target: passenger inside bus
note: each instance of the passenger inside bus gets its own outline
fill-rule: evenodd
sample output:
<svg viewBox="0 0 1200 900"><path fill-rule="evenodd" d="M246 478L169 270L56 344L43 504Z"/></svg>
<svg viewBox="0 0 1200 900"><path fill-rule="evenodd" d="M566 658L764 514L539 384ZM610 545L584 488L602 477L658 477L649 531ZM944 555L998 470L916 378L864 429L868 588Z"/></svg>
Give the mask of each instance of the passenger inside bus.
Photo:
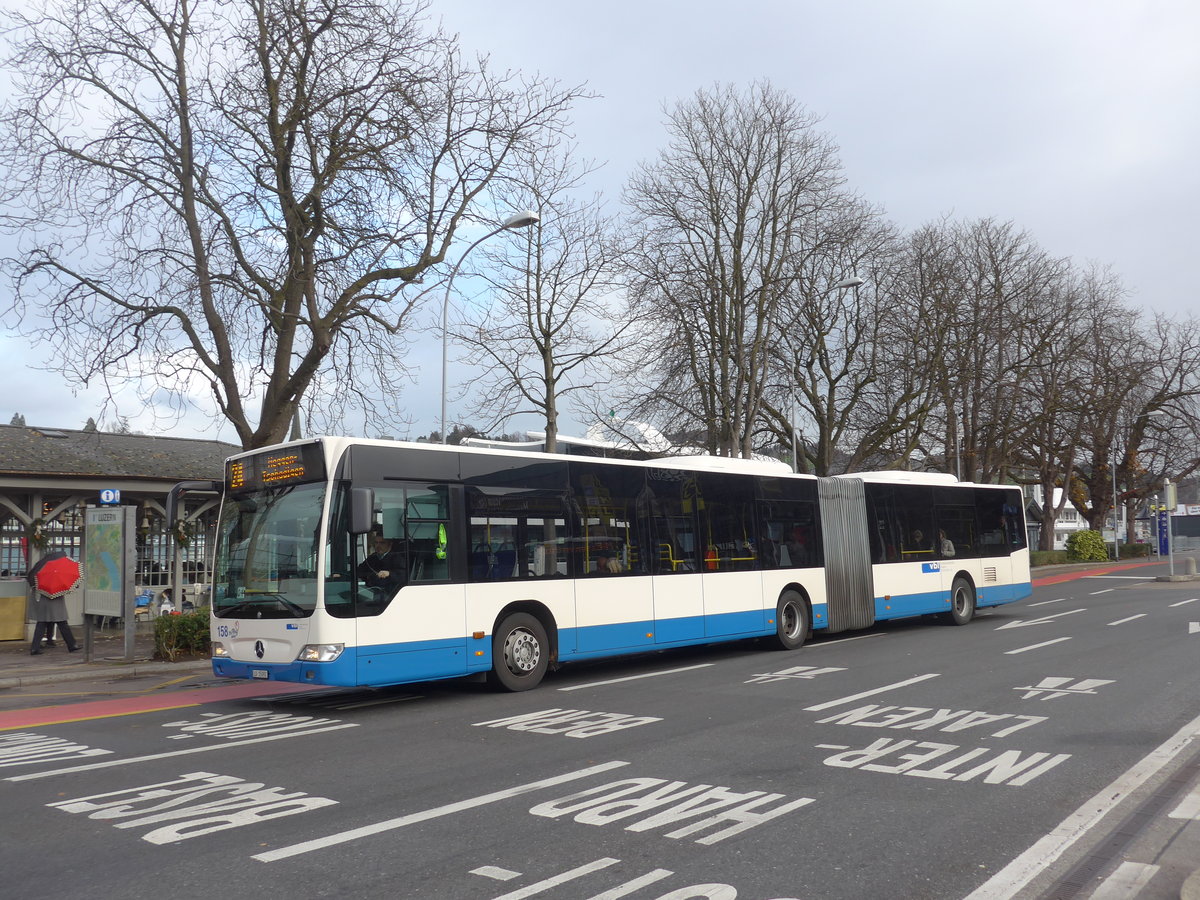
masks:
<svg viewBox="0 0 1200 900"><path fill-rule="evenodd" d="M945 530L939 530L939 546L940 552L943 557L953 557L955 554L955 548L953 543L948 537Z"/></svg>
<svg viewBox="0 0 1200 900"><path fill-rule="evenodd" d="M808 565L811 561L811 554L809 548L809 539L804 528L797 525L792 528L784 545L784 550L787 557L785 565L796 567Z"/></svg>
<svg viewBox="0 0 1200 900"><path fill-rule="evenodd" d="M932 549L929 543L925 538L922 530L918 529L914 529L911 534L911 539L909 544L905 548L905 557L916 555L932 554Z"/></svg>

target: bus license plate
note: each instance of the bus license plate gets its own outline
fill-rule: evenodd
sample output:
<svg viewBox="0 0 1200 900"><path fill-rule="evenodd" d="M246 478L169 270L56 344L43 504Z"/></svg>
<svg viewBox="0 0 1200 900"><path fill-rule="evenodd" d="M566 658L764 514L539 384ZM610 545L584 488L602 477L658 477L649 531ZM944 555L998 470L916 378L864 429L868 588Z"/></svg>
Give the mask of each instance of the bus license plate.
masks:
<svg viewBox="0 0 1200 900"><path fill-rule="evenodd" d="M269 674L268 670L258 669L252 669L252 677L255 679L269 679Z"/></svg>

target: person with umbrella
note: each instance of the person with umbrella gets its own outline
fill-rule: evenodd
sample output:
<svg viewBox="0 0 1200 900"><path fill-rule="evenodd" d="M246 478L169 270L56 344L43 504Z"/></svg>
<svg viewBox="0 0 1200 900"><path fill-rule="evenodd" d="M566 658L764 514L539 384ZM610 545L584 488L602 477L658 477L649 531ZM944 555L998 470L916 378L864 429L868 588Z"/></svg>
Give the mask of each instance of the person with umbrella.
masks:
<svg viewBox="0 0 1200 900"><path fill-rule="evenodd" d="M27 579L38 595L36 622L31 649L31 655L40 655L42 638L47 626L52 623L57 625L58 633L67 645L69 653L80 649L67 622L65 595L80 584L82 578L79 564L62 551L54 551L42 557L27 574Z"/></svg>

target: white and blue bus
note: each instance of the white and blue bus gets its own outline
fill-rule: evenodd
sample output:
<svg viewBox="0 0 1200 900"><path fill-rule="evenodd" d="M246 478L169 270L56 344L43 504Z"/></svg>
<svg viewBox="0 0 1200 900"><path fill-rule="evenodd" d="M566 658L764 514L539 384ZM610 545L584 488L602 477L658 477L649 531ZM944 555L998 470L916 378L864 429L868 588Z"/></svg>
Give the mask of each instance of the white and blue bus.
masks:
<svg viewBox="0 0 1200 900"><path fill-rule="evenodd" d="M959 483L950 475L879 473L820 478L727 458L679 457L634 461L479 448L326 437L236 455L227 461L224 482L182 483L169 498L172 511L183 492L202 489L222 492L212 582L212 661L216 676L344 686L377 686L486 673L502 689L535 688L548 669L570 661L765 636L782 649L798 649L814 630L831 633L864 628L885 619L934 614L961 626L980 608L1008 603L1031 595L1029 560L1020 490L1014 487ZM390 547L392 579L382 586L367 561L371 536Z"/></svg>

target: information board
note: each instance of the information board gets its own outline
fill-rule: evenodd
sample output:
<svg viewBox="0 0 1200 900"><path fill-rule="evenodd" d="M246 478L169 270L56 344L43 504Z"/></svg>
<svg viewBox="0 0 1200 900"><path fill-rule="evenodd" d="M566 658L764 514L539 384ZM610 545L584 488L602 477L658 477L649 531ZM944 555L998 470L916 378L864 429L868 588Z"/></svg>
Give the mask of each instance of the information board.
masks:
<svg viewBox="0 0 1200 900"><path fill-rule="evenodd" d="M84 614L114 617L126 617L126 606L132 604L133 580L136 565L135 520L135 508L131 506L91 508L86 510L83 562L84 576Z"/></svg>

